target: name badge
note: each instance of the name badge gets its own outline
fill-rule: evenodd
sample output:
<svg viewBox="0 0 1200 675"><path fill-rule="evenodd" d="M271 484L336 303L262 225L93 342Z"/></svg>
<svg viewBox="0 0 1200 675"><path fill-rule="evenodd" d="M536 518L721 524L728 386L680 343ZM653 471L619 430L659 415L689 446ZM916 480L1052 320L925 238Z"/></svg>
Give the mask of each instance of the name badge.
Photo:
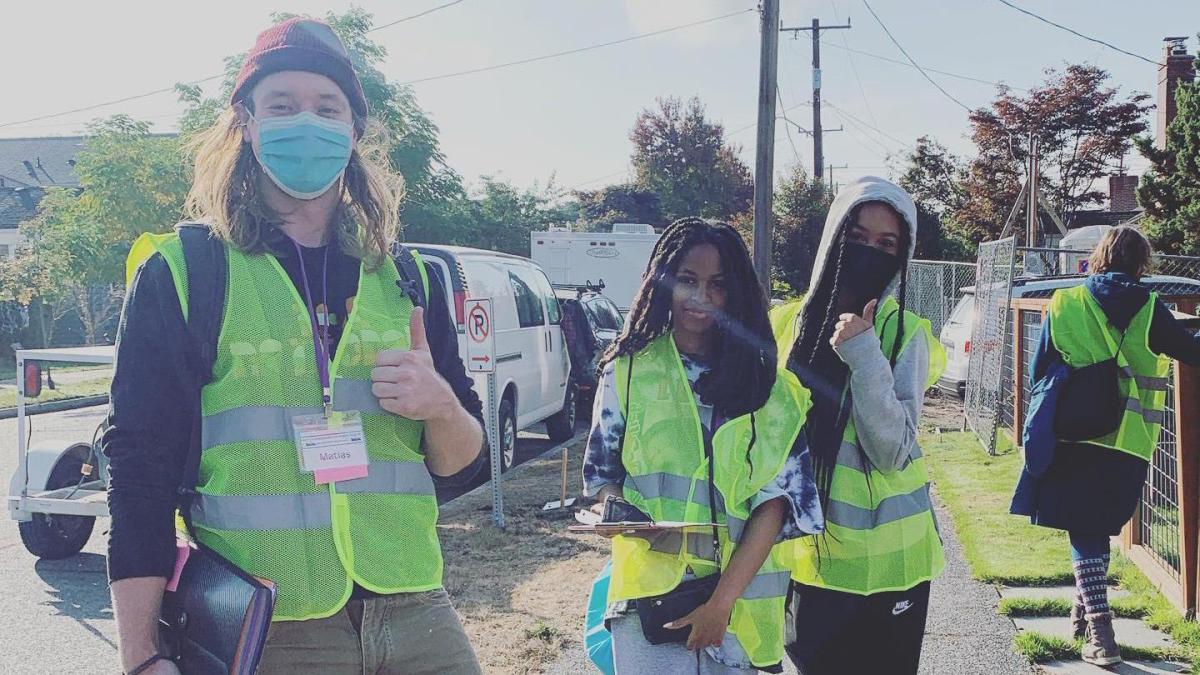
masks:
<svg viewBox="0 0 1200 675"><path fill-rule="evenodd" d="M313 473L317 484L324 484L364 477L368 474L368 459L361 417L357 411L331 413L328 418L322 414L296 416L292 421L293 431L302 471Z"/></svg>

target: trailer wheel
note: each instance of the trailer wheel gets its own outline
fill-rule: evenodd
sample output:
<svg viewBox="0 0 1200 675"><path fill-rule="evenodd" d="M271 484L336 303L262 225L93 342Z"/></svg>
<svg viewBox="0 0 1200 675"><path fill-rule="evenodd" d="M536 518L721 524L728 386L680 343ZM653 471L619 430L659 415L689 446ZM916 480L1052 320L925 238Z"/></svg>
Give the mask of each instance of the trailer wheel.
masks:
<svg viewBox="0 0 1200 675"><path fill-rule="evenodd" d="M20 535L25 548L33 555L42 559L61 559L76 555L86 544L94 528L95 517L36 513L30 521L18 523ZM90 455L90 446L81 443L70 447L55 464L48 479L46 489L51 490L74 486L80 482L82 465L87 461Z"/></svg>

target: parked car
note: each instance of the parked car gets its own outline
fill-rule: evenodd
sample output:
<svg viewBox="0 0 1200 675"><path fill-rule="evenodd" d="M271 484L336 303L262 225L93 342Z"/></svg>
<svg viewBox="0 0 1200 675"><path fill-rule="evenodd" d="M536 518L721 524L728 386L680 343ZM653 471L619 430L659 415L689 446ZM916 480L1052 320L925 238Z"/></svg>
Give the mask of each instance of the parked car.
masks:
<svg viewBox="0 0 1200 675"><path fill-rule="evenodd" d="M486 374L473 374L477 391L486 406L497 406L502 467L505 471L514 464L518 431L544 422L547 433L553 442L561 442L574 436L578 387L570 379L571 364L561 328L561 309L546 275L537 264L526 258L473 248L420 244L410 244L438 273L445 289L459 336L461 354L467 354L467 339L463 304L467 298L491 298L496 356L495 364L498 402L487 401Z"/></svg>
<svg viewBox="0 0 1200 675"><path fill-rule="evenodd" d="M940 340L947 352L947 366L938 383L938 388L958 394L959 398L964 398L969 369L971 342L975 311L975 285L962 288L963 295L953 309L940 334ZM1049 298L1055 290L1079 285L1086 279L1086 275L1064 275L1057 276L1018 277L1013 280L1011 298ZM1162 275L1150 275L1141 280L1149 289L1162 295L1194 293L1200 288L1200 280L1183 277Z"/></svg>
<svg viewBox="0 0 1200 675"><path fill-rule="evenodd" d="M599 359L607 348L616 338L623 326L624 319L616 303L603 293L604 285L582 285L554 284L554 290L563 311L562 327L571 357L572 367L572 377L579 387L579 402L581 411L589 411L597 383Z"/></svg>

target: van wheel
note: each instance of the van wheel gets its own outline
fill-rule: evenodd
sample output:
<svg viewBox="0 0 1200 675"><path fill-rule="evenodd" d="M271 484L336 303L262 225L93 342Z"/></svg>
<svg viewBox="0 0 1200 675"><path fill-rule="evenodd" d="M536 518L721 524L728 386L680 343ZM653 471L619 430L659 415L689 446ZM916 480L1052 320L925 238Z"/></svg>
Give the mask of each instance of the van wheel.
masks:
<svg viewBox="0 0 1200 675"><path fill-rule="evenodd" d="M568 382L562 410L546 419L545 423L549 439L554 443L561 443L568 440L574 436L577 417L578 386L573 380Z"/></svg>
<svg viewBox="0 0 1200 675"><path fill-rule="evenodd" d="M500 442L501 472L506 472L514 466L515 461L517 438L517 430L514 407L511 399L503 399L498 410L498 419Z"/></svg>
<svg viewBox="0 0 1200 675"><path fill-rule="evenodd" d="M17 523L22 542L29 553L41 559L54 560L75 556L85 546L94 528L95 517L54 514L35 513L30 521ZM77 485L83 477L81 470L91 453L88 445L80 443L73 446L59 458L52 470L47 482L47 490L54 490ZM91 473L84 481L91 478Z"/></svg>

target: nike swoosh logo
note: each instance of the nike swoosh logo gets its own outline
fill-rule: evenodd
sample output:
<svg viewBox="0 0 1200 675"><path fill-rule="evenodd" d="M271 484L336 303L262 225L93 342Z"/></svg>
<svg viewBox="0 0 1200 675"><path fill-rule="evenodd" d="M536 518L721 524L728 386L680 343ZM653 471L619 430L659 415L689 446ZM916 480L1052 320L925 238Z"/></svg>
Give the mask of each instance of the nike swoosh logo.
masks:
<svg viewBox="0 0 1200 675"><path fill-rule="evenodd" d="M911 608L913 603L910 601L904 601L896 603L896 604L892 611L893 616L898 616Z"/></svg>

